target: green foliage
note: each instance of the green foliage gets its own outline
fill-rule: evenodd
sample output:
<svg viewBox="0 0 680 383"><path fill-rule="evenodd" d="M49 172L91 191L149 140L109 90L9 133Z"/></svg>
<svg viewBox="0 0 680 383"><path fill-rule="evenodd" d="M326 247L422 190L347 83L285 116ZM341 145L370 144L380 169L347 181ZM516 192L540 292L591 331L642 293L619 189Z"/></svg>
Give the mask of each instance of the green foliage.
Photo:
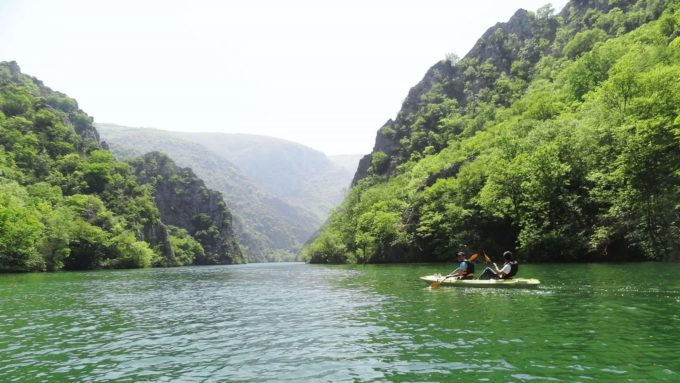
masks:
<svg viewBox="0 0 680 383"><path fill-rule="evenodd" d="M602 83L607 78L610 68L619 57L625 53L626 47L618 41L615 41L604 45L599 49L591 51L585 54L565 71L563 75L568 83L570 92L575 100L582 101L584 96Z"/></svg>
<svg viewBox="0 0 680 383"><path fill-rule="evenodd" d="M283 259L293 261L301 245L322 223L321 217L325 220L328 210L340 202L345 193L339 186L346 187L351 177L340 179L334 174L320 176L318 171L310 176L309 164L313 168L319 168L319 156L310 155L311 150L294 150L299 147L258 137L254 139L238 136L236 142L232 142L232 136L203 134L191 136L197 143L173 133L153 129L129 128L101 124L97 129L119 159L133 159L153 150L168 154L178 165L190 167L205 183L211 189L221 192L233 216L233 226L245 258L252 262L263 262ZM230 162L218 154L225 156L238 156L240 162L253 169L253 173L265 169L266 173L259 176L268 182L265 189L247 180L251 176L245 175ZM284 201L265 190L274 189L288 196ZM309 209L316 211L323 211L323 215L318 219ZM213 150L206 152L208 138ZM295 168L294 174L280 169ZM287 203L292 199L303 207ZM273 171L277 173L275 178L269 177ZM272 159L284 158L284 163ZM305 164L304 169L295 164ZM290 185L298 185L292 191Z"/></svg>
<svg viewBox="0 0 680 383"><path fill-rule="evenodd" d="M389 158L387 154L381 151L378 151L374 153L373 152L371 165L374 172L380 173L385 171L387 166L389 163Z"/></svg>
<svg viewBox="0 0 680 383"><path fill-rule="evenodd" d="M155 253L148 242L163 242L163 238L151 237L145 233L162 232L158 211L154 205L150 189L138 185L129 165L116 161L110 152L100 149L91 118L78 109L76 101L45 87L38 81L22 74L15 63L0 63L0 187L0 271L18 271L136 267L147 267L166 254L154 243Z"/></svg>
<svg viewBox="0 0 680 383"><path fill-rule="evenodd" d="M115 268L137 268L150 267L155 257L154 252L150 249L148 243L142 241L138 241L131 232L124 232L111 239L111 245L113 258L107 266Z"/></svg>
<svg viewBox="0 0 680 383"><path fill-rule="evenodd" d="M60 206L54 209L46 211L44 217L45 228L42 239L39 244L40 253L42 253L45 260L47 270L53 271L62 269L66 261L71 254L71 245L75 238L75 234L79 224L83 224L81 219L71 210L64 206Z"/></svg>
<svg viewBox="0 0 680 383"><path fill-rule="evenodd" d="M576 58L584 53L592 50L596 43L603 41L608 37L602 29L589 29L581 32L575 35L563 49L563 54L569 58L572 59Z"/></svg>
<svg viewBox="0 0 680 383"><path fill-rule="evenodd" d="M449 259L458 250L516 251L523 259L530 261L676 259L680 258L680 86L680 47L677 43L677 1L662 14L667 2L636 2L607 10L605 5L568 12L568 19L555 36L553 53L543 53L539 60L516 60L497 78L495 90L469 85L465 110L451 109L428 120L426 112L441 108L447 101L445 76L432 89L414 114L399 112L406 119L393 123L400 147L390 159L405 158L403 163L381 177L369 175L355 185L314 242L305 249L305 256L312 262L366 262ZM447 145L422 155L424 138L455 121L455 133L447 135ZM456 65L470 77L493 79L492 67L482 68L473 58L464 58ZM495 39L508 38L495 30Z"/></svg>
<svg viewBox="0 0 680 383"><path fill-rule="evenodd" d="M170 260L165 259L161 261L163 266L181 266L193 264L195 260L205 257L205 253L203 248L185 229L169 226L170 240L174 255L174 259Z"/></svg>
<svg viewBox="0 0 680 383"><path fill-rule="evenodd" d="M24 94L11 93L9 94L4 94L0 108L5 115L9 117L20 115L25 113L30 110L31 102L30 97Z"/></svg>
<svg viewBox="0 0 680 383"><path fill-rule="evenodd" d="M343 263L347 262L348 251L346 246L340 237L335 233L331 231L323 231L312 244L304 248L302 257L313 263Z"/></svg>
<svg viewBox="0 0 680 383"><path fill-rule="evenodd" d="M66 113L70 113L74 112L78 109L77 104L74 100L60 93L56 92L47 96L45 101L49 105L62 111Z"/></svg>
<svg viewBox="0 0 680 383"><path fill-rule="evenodd" d="M28 196L26 190L14 182L2 182L0 186L0 271L18 271L39 270L43 267L41 259L36 249L36 245L41 235L43 227L36 209L27 204Z"/></svg>
<svg viewBox="0 0 680 383"><path fill-rule="evenodd" d="M87 162L82 162L79 170L82 174L83 179L87 183L88 187L86 191L90 193L102 193L105 189L107 185L111 180L113 175L112 171L116 161L110 152L101 150L91 152Z"/></svg>

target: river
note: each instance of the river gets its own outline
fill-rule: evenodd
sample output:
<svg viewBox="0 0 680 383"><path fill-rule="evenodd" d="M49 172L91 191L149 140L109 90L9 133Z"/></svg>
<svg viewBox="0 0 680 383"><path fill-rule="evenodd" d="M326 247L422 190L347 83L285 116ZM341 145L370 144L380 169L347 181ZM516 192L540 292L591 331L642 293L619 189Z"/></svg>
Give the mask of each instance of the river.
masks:
<svg viewBox="0 0 680 383"><path fill-rule="evenodd" d="M621 264L521 265L520 276L540 278L543 284L536 290L454 288L429 289L416 277L455 268L451 265L322 266L292 263L186 268L0 275L0 382L467 382L524 382L528 381L601 382L680 382L680 264Z"/></svg>

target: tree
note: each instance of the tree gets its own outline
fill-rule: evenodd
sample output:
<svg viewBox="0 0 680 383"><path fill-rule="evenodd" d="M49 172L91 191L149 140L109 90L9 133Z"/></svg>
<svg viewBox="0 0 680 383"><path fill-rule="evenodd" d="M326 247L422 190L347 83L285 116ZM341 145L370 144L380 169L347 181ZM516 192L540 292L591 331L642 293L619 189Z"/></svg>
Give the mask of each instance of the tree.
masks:
<svg viewBox="0 0 680 383"><path fill-rule="evenodd" d="M27 271L40 270L44 268L44 264L37 251L36 244L42 234L43 228L36 210L27 204L28 197L25 189L14 182L0 183L0 271Z"/></svg>
<svg viewBox="0 0 680 383"><path fill-rule="evenodd" d="M371 166L374 172L378 174L382 174L386 170L389 163L389 158L387 154L381 151L373 153Z"/></svg>
<svg viewBox="0 0 680 383"><path fill-rule="evenodd" d="M595 44L606 39L607 37L606 33L599 29L592 29L580 32L573 37L570 42L566 44L563 50L563 54L570 59L574 59L587 52L591 51Z"/></svg>
<svg viewBox="0 0 680 383"><path fill-rule="evenodd" d="M111 247L113 255L104 265L105 267L120 268L143 268L151 266L155 259L155 254L149 247L148 243L142 241L138 241L131 232L125 231L111 239Z"/></svg>
<svg viewBox="0 0 680 383"><path fill-rule="evenodd" d="M169 226L170 237L170 241L174 254L174 258L170 259L161 258L157 260L157 264L161 266L181 266L193 264L196 259L200 259L205 257L205 252L202 246L184 229L172 226Z"/></svg>

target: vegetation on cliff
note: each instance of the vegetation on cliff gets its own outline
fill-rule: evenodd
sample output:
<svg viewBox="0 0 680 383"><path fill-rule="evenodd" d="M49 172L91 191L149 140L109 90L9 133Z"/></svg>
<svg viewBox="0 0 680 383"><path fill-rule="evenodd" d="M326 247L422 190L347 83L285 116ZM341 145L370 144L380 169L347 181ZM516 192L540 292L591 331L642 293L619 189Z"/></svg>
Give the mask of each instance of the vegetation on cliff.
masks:
<svg viewBox="0 0 680 383"><path fill-rule="evenodd" d="M244 262L242 254L234 235L231 212L227 208L221 194L206 187L203 181L198 178L190 168L180 168L167 155L157 152L152 152L130 162L139 183L151 185L153 191L154 199L160 213L161 220L172 227L171 233L182 234L181 247L179 238L175 239L178 248L184 250L181 257L185 261L191 259L190 263L202 265L240 263ZM191 242L194 238L200 245Z"/></svg>
<svg viewBox="0 0 680 383"><path fill-rule="evenodd" d="M680 7L677 1L619 1L571 1L558 16L547 6L535 13L519 10L509 22L491 27L463 60L451 56L431 68L421 83L411 90L395 121L390 120L379 130L374 151L362 160L351 192L303 254L312 262L378 262L443 260L455 251L484 249L490 253L514 248L524 260L538 261L619 259L672 259L680 257L680 63Z"/></svg>
<svg viewBox="0 0 680 383"><path fill-rule="evenodd" d="M154 203L150 187L139 184L130 165L116 160L101 142L90 117L78 108L76 101L46 87L38 80L21 73L17 63L4 61L0 66L0 271L18 271L141 267L186 264L177 260L176 254L185 255L193 246L186 234L178 230L169 230L162 222L159 212Z"/></svg>
<svg viewBox="0 0 680 383"><path fill-rule="evenodd" d="M129 160L154 150L168 154L179 166L188 167L205 182L208 187L222 193L233 215L234 229L244 256L249 262L288 261L294 260L303 243L307 241L323 222L309 211L286 201L265 190L233 163L204 146L183 137L183 133L171 132L155 129L133 128L100 123L96 127L117 158ZM261 167L266 167L267 163L260 160ZM349 176L344 182L349 186Z"/></svg>

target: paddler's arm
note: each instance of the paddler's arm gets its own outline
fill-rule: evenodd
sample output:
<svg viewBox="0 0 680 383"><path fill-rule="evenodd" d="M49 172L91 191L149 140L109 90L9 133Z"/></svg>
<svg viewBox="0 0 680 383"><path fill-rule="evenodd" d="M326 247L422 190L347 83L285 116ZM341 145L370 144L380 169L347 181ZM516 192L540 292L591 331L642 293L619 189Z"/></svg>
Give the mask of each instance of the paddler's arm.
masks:
<svg viewBox="0 0 680 383"><path fill-rule="evenodd" d="M463 273L467 270L463 269L460 265L459 267L447 276L451 276L450 277L463 275Z"/></svg>
<svg viewBox="0 0 680 383"><path fill-rule="evenodd" d="M447 275L445 276L447 277L451 277L458 276L460 274L460 270L458 269L455 270Z"/></svg>
<svg viewBox="0 0 680 383"><path fill-rule="evenodd" d="M503 269L497 270L497 275L498 275L502 278L504 278L509 274L511 270L509 266L506 266L507 264L502 268Z"/></svg>

